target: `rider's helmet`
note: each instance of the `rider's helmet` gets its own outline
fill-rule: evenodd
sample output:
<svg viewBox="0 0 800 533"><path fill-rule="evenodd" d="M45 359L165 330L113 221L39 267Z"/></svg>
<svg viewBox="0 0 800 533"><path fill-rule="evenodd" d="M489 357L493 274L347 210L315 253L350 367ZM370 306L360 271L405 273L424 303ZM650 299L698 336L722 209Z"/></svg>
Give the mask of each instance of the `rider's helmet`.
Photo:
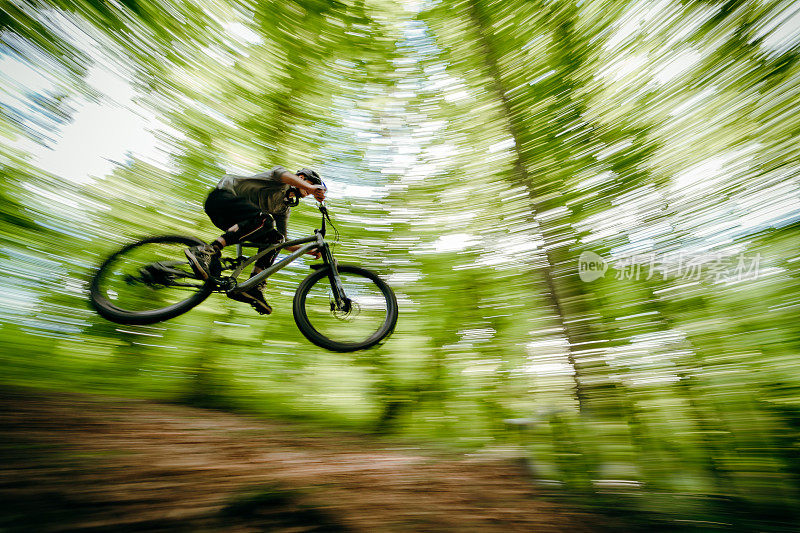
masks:
<svg viewBox="0 0 800 533"><path fill-rule="evenodd" d="M302 168L296 172L297 175L315 185L320 185L327 189L319 174L314 170L307 168ZM301 196L295 187L291 187L286 191L285 202L292 207L298 205Z"/></svg>
<svg viewBox="0 0 800 533"><path fill-rule="evenodd" d="M316 171L308 168L302 168L296 172L297 175L302 177L313 184L318 185L324 185L320 176Z"/></svg>

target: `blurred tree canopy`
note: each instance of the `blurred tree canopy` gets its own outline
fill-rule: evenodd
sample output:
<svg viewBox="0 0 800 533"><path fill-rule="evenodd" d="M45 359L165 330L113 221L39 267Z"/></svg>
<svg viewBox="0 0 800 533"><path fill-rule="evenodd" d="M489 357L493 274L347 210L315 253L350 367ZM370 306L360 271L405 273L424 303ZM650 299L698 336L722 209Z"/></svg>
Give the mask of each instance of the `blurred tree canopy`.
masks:
<svg viewBox="0 0 800 533"><path fill-rule="evenodd" d="M800 329L797 324L800 209L800 107L800 15L792 1L742 2L471 0L456 1L298 0L259 2L9 0L0 7L0 168L2 376L9 383L145 396L375 429L470 448L512 447L527 458L537 480L593 494L634 494L634 508L689 522L719 515L740 528L791 525L800 499ZM201 210L205 195L223 173L260 172L275 165L318 168L329 184L331 210L340 235L336 257L380 271L397 291L402 314L396 333L379 349L345 356L326 353L300 339L288 310L294 289L308 268L300 261L272 279L267 293L277 312L265 320L239 304L216 297L184 316L155 326L117 326L95 316L86 305L87 281L98 262L122 243L154 233L183 233L210 239L217 233ZM69 161L63 149L70 123L76 125L91 103L108 114L121 108L144 119L153 138L148 153L117 153L111 171L75 178L43 163L49 153ZM293 211L290 234L306 234L317 224L315 210L300 206ZM596 280L584 279L587 258L601 258L606 268ZM94 127L108 137L120 136L123 125L108 121Z"/></svg>

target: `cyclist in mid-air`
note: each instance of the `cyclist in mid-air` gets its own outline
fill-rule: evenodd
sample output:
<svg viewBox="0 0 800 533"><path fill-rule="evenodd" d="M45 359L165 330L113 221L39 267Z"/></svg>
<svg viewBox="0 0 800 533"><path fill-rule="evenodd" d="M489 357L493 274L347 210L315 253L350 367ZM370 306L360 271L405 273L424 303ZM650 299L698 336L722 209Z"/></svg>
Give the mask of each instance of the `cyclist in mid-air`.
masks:
<svg viewBox="0 0 800 533"><path fill-rule="evenodd" d="M210 243L186 249L185 253L196 274L204 279L211 277L211 265L215 258L220 257L223 247L245 241L263 244L263 249L286 238L290 206L295 204L301 198L311 195L320 202L326 198L326 188L317 172L305 167L294 174L279 165L270 171L248 176L225 175L207 197L203 208L213 224L225 233ZM262 295L265 282L247 291L229 295L232 299L250 304L261 314L270 314L273 310ZM271 265L278 252L267 254L256 262L251 277ZM286 247L286 251L295 251L299 246ZM319 258L319 252L312 250L309 254Z"/></svg>

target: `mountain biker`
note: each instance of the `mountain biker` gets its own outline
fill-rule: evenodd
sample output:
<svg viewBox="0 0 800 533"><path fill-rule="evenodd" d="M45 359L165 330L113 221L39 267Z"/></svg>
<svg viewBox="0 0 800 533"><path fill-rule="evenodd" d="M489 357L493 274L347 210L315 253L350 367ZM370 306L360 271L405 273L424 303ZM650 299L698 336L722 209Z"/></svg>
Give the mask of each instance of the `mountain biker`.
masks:
<svg viewBox="0 0 800 533"><path fill-rule="evenodd" d="M211 275L212 262L221 255L221 250L226 246L246 241L262 244L261 250L286 238L290 206L295 205L299 199L311 195L320 202L326 198L326 188L317 172L306 167L293 174L280 165L271 170L250 176L225 175L208 195L203 208L214 225L226 232L210 243L189 248L184 251L197 276L207 280ZM270 314L272 309L263 296L264 282L249 290L227 295L232 299L250 304L261 314ZM267 254L255 263L251 277L271 265L276 256L276 252ZM319 251L311 250L309 254L319 259ZM299 245L284 248L289 252L297 250Z"/></svg>

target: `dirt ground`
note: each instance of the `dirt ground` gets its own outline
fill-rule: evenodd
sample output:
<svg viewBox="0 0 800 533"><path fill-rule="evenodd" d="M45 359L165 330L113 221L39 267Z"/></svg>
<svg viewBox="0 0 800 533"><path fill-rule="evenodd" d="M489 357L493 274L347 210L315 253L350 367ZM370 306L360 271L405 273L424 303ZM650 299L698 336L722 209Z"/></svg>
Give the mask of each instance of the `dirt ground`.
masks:
<svg viewBox="0 0 800 533"><path fill-rule="evenodd" d="M603 519L537 498L537 493L520 468L508 461L429 451L350 434L304 430L286 423L264 421L220 412L132 400L24 391L5 391L0 397L0 531L293 531L481 531L572 532L597 531Z"/></svg>

